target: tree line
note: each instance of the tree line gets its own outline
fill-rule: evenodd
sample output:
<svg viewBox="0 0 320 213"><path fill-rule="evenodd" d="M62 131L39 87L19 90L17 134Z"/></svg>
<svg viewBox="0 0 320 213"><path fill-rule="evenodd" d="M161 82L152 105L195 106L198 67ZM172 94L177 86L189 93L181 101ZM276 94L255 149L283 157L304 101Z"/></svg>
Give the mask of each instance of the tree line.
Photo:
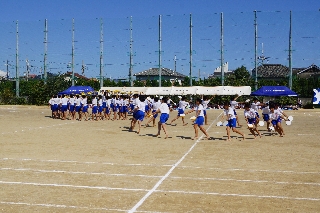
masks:
<svg viewBox="0 0 320 213"><path fill-rule="evenodd" d="M15 97L15 81L2 79L0 82L0 104L20 104L41 105L45 105L52 96L68 88L72 85L71 80L66 81L64 75L48 76L46 83L40 79L20 80L20 97ZM299 97L310 98L310 102L313 95L313 89L320 88L320 79L316 78L305 78L293 77L293 86L292 90L299 94ZM255 80L252 79L246 67L243 66L236 69L233 73L226 76L224 82L224 86L251 86L253 91L255 87ZM193 79L191 84L194 86L221 86L221 78L205 78L197 80ZM271 80L259 79L258 84L258 89L262 86L274 86L279 85L284 86L288 86L288 78L282 78L284 79ZM81 79L77 79L74 85L90 86L96 90L100 90L100 85L99 81L92 79L87 80ZM104 86L111 87L130 87L130 82L126 81L122 81L116 82L109 79L104 79ZM190 78L186 76L183 82L182 80L182 85L180 85L178 81L172 83L170 80L162 80L162 87L174 86L189 86ZM159 85L158 81L154 80L146 80L145 82L139 81L134 81L134 86L158 87ZM281 97L278 101L282 104L296 104L296 98L290 97ZM230 96L216 96L212 101L215 103L222 103L229 100ZM243 101L250 97L241 97L239 101Z"/></svg>

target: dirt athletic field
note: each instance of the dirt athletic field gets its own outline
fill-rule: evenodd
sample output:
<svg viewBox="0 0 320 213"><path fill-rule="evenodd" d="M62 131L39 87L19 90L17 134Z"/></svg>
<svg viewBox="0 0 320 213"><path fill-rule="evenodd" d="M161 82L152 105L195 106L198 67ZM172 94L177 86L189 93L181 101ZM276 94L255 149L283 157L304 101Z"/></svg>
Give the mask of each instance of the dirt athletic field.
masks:
<svg viewBox="0 0 320 213"><path fill-rule="evenodd" d="M189 118L194 114L186 116L189 124L183 128L181 120L176 121L177 126L168 126L169 139L152 137L158 131L152 127L143 128L140 135L128 131L129 121L68 121L50 119L51 112L48 107L25 106L0 106L0 212L320 212L320 110L285 111L295 118L291 126L284 125L285 137L272 136L266 130L266 126L258 128L263 132L263 138L254 140L247 129L243 127L238 129L246 133L246 140L242 141L232 132L232 142L226 141L225 127L216 127L217 117L222 110L208 110L210 125L205 126L213 140L190 140L195 135ZM170 114L170 121L178 113L175 111ZM242 110L238 112L244 125Z"/></svg>

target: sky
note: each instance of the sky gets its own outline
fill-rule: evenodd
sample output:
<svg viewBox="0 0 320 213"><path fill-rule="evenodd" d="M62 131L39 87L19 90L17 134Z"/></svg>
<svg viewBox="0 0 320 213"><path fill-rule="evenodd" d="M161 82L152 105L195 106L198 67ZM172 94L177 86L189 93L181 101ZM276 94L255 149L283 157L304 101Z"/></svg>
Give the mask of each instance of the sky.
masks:
<svg viewBox="0 0 320 213"><path fill-rule="evenodd" d="M100 35L101 17L103 21L104 76L115 78L126 78L129 70L130 34L130 16L132 16L133 48L133 71L137 73L149 68L159 66L159 15L162 15L162 37L161 60L162 66L174 69L174 57L176 56L177 71L188 75L190 68L190 35L189 20L192 13L192 71L196 77L200 69L200 77L208 77L221 62L220 33L220 13L223 12L224 24L224 62L228 62L230 70L245 65L250 71L254 66L254 10L258 10L258 53L262 55L262 42L264 47L264 54L270 57L269 63L280 63L288 66L288 51L289 11L293 10L293 67L306 67L314 63L320 66L320 31L320 0L271 0L267 1L251 0L120 0L0 0L0 10L1 14L0 25L1 29L0 34L0 70L6 71L6 60L9 60L9 73L12 78L15 74L16 32L16 19L19 23L19 72L22 76L26 69L26 58L32 67L30 73L39 74L43 68L44 40L44 19L48 19L48 67L51 72L65 72L70 70L72 39L72 17L75 21L75 72L81 73L82 62L86 67L84 74L89 77L97 77L99 73Z"/></svg>

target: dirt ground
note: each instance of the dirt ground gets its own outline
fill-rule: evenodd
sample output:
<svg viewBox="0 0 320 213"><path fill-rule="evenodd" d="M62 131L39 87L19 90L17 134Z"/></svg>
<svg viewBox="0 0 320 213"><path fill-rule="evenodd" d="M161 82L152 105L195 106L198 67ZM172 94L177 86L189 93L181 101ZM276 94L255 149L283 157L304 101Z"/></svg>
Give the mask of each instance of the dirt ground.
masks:
<svg viewBox="0 0 320 213"><path fill-rule="evenodd" d="M208 110L209 125L205 126L213 140L190 140L195 135L190 119L191 115L186 116L189 124L183 127L181 120L176 121L176 126L167 126L170 135L168 139L154 137L157 128L151 127L143 128L140 135L128 131L129 121L78 121L50 119L51 112L48 107L25 106L0 106L0 212L7 212L320 212L320 110L285 111L294 117L291 127L284 124L285 137L273 136L267 132L265 126L259 128L264 136L255 140L246 127L238 128L246 134L246 141L241 141L234 132L232 142L226 141L225 127L216 127L220 110ZM241 124L244 124L243 112L239 111ZM170 121L178 113L175 111L170 114Z"/></svg>

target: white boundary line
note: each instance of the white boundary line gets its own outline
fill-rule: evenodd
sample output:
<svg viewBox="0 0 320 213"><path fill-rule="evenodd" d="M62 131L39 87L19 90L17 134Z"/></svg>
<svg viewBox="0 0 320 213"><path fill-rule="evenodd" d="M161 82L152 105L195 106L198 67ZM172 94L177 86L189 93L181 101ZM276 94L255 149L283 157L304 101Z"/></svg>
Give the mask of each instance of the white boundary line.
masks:
<svg viewBox="0 0 320 213"><path fill-rule="evenodd" d="M17 202L0 201L0 204L7 205L16 205L31 206L46 207L63 208L80 209L91 210L95 210L112 211L122 212L126 212L129 210L117 209L112 209L99 207L95 207L77 206L72 205L56 204L51 204L35 203ZM137 212L154 213L159 213L161 212L145 211L139 211Z"/></svg>
<svg viewBox="0 0 320 213"><path fill-rule="evenodd" d="M221 196L228 196L239 197L243 197L262 198L267 198L278 199L297 200L317 201L320 201L320 198L305 198L281 196L267 195L263 195L245 194L237 194L225 193L207 192L188 191L182 191L176 190L178 191L172 190L167 190L169 191L163 190L155 190L156 192L171 193L190 194L210 195Z"/></svg>
<svg viewBox="0 0 320 213"><path fill-rule="evenodd" d="M62 163L66 163L87 164L100 164L107 165L128 166L141 166L162 167L171 167L174 165L172 164L162 164L164 165L158 164L124 164L108 162L84 162L72 160L49 160L33 159L27 158L23 159L7 158L0 158L0 161L7 161L11 160L16 161L26 161L45 162ZM277 173L282 173L303 174L320 174L320 172L304 171L298 172L300 171L280 170L273 170L253 169L232 168L223 168L211 167L211 168L191 166L181 166L177 168L180 169L180 168L185 169L183 168L198 169L214 170L225 171L235 171L256 172Z"/></svg>
<svg viewBox="0 0 320 213"><path fill-rule="evenodd" d="M197 145L204 135L203 133L199 138L199 139L195 141L195 142L185 154L177 161L163 177L157 182L151 190L149 190L147 194L146 193L144 197L140 198L142 199L127 213L131 213L136 212L137 208L139 208L150 195L157 190L157 189L162 183L172 172L185 158L194 148ZM217 117L210 125L207 129L206 131L208 131L216 120L218 119L223 112L221 112Z"/></svg>
<svg viewBox="0 0 320 213"><path fill-rule="evenodd" d="M40 186L59 187L79 188L82 189L92 189L105 190L116 191L114 190L125 191L148 191L148 189L143 189L125 188L119 188L100 186L91 186L77 185L63 184L45 183L38 183L28 182L10 181L0 181L0 184L17 185L25 185Z"/></svg>
<svg viewBox="0 0 320 213"><path fill-rule="evenodd" d="M152 191L155 192L169 193L186 194L195 194L204 195L225 196L242 197L263 198L281 199L294 200L299 200L316 201L320 201L320 198L316 198L294 197L283 196L267 195L261 195L249 194L227 193L209 192L193 191L171 190L158 190L156 189ZM146 191L150 192L152 190L144 189L138 189L118 188L114 188L99 186L80 186L76 185L56 184L32 183L20 182L14 182L0 181L0 184L17 185L26 185L39 186L60 187L68 187L72 188L89 189L105 190L132 191ZM133 210L131 208L131 210L129 212Z"/></svg>
<svg viewBox="0 0 320 213"><path fill-rule="evenodd" d="M152 178L162 178L162 176L156 175L131 174L116 173L94 172L73 171L59 170L42 170L27 168L0 168L0 171L19 171L26 172L47 173L53 173L72 174L76 175L80 174L85 175L97 175L108 176L127 177L131 177ZM238 182L259 183L281 184L288 185L309 185L320 186L320 181L319 183L309 182L299 182L277 181L259 180L241 179L227 178L205 177L201 178L195 177L188 177L174 176L170 176L172 177L167 177L172 179L191 180L197 180L218 181L233 181Z"/></svg>

